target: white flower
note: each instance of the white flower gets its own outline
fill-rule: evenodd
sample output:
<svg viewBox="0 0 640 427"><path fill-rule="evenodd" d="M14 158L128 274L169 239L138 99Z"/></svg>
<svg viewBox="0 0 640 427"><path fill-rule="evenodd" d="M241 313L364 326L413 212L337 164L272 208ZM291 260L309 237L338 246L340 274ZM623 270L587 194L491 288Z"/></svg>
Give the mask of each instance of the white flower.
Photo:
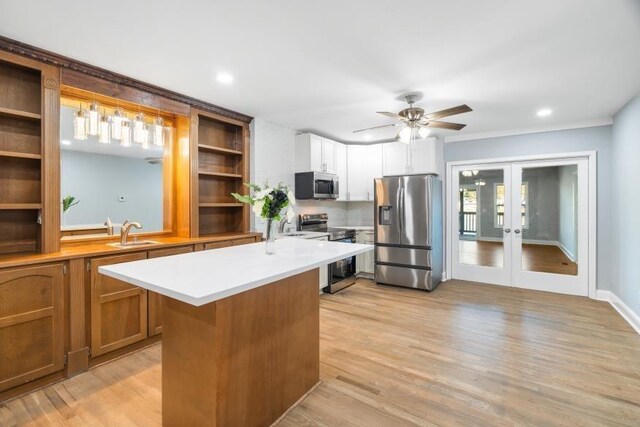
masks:
<svg viewBox="0 0 640 427"><path fill-rule="evenodd" d="M253 206L253 210L254 214L259 215L257 216L261 215L265 203L261 200L258 201L256 201Z"/></svg>
<svg viewBox="0 0 640 427"><path fill-rule="evenodd" d="M266 188L260 191L255 194L254 199L258 200L262 200L263 199L273 191L274 190L270 188Z"/></svg>
<svg viewBox="0 0 640 427"><path fill-rule="evenodd" d="M295 214L292 206L290 204L287 208L286 217L287 217L287 221L290 223L292 222L295 216Z"/></svg>
<svg viewBox="0 0 640 427"><path fill-rule="evenodd" d="M289 204L290 206L294 206L295 204L295 198L294 194L290 189L287 194L288 200L289 200Z"/></svg>

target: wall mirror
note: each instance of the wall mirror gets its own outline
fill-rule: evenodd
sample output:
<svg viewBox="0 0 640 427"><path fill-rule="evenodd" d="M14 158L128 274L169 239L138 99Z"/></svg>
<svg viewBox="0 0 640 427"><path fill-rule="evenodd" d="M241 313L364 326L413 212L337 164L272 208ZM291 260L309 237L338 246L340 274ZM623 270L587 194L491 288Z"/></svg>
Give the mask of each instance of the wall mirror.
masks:
<svg viewBox="0 0 640 427"><path fill-rule="evenodd" d="M118 101L111 102L102 96L99 100L89 95L85 97L65 96L61 98L60 126L61 162L61 233L63 241L120 234L121 224L127 219L138 222L144 227L140 230L132 229L132 233L151 233L171 230L171 149L174 131L172 117L131 105L122 106Z"/></svg>

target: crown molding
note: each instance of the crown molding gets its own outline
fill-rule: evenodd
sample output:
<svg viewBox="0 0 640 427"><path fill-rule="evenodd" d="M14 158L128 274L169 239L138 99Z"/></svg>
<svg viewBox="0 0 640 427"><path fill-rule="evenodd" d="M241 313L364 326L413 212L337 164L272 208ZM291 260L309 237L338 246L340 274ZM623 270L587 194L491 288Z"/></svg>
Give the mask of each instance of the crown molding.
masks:
<svg viewBox="0 0 640 427"><path fill-rule="evenodd" d="M457 135L444 137L444 142L446 143L485 139L538 133L558 131L583 128L595 127L611 125L613 124L613 117L608 117L599 119L561 124L519 129L500 131L493 131L469 134Z"/></svg>
<svg viewBox="0 0 640 427"><path fill-rule="evenodd" d="M150 84L98 67L14 40L0 35L0 49L15 54L65 69L71 70L113 83L131 87L149 93L187 104L194 107L246 123L252 122L253 117L188 96Z"/></svg>

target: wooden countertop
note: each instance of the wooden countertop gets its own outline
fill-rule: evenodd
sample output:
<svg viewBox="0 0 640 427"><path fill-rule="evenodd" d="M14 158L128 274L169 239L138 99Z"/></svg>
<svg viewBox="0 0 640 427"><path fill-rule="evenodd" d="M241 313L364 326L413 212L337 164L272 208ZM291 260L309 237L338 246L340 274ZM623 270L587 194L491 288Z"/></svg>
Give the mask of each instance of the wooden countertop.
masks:
<svg viewBox="0 0 640 427"><path fill-rule="evenodd" d="M158 237L146 236L144 237L157 243L150 244L142 246L135 246L124 248L115 247L103 242L88 242L84 244L76 242L65 246L58 252L46 254L18 254L4 255L0 256L0 268L12 267L51 262L64 261L71 259L109 255L124 254L134 252L139 252L185 245L239 239L251 237L261 236L261 233L249 232L251 233L223 233L197 238L167 237Z"/></svg>

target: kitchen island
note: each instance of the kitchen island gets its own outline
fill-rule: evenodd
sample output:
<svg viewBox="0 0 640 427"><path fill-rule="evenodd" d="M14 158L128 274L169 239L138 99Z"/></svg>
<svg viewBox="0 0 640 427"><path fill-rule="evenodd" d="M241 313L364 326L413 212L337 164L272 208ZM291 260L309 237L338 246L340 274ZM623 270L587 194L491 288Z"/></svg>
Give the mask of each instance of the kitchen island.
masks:
<svg viewBox="0 0 640 427"><path fill-rule="evenodd" d="M263 243L252 244L100 267L101 273L163 295L164 313L162 360L162 397L163 425L232 426L256 426L269 425L275 421L319 382L319 318L318 269L340 259L373 250L373 246L367 245L297 239L276 240L276 255L265 255Z"/></svg>

